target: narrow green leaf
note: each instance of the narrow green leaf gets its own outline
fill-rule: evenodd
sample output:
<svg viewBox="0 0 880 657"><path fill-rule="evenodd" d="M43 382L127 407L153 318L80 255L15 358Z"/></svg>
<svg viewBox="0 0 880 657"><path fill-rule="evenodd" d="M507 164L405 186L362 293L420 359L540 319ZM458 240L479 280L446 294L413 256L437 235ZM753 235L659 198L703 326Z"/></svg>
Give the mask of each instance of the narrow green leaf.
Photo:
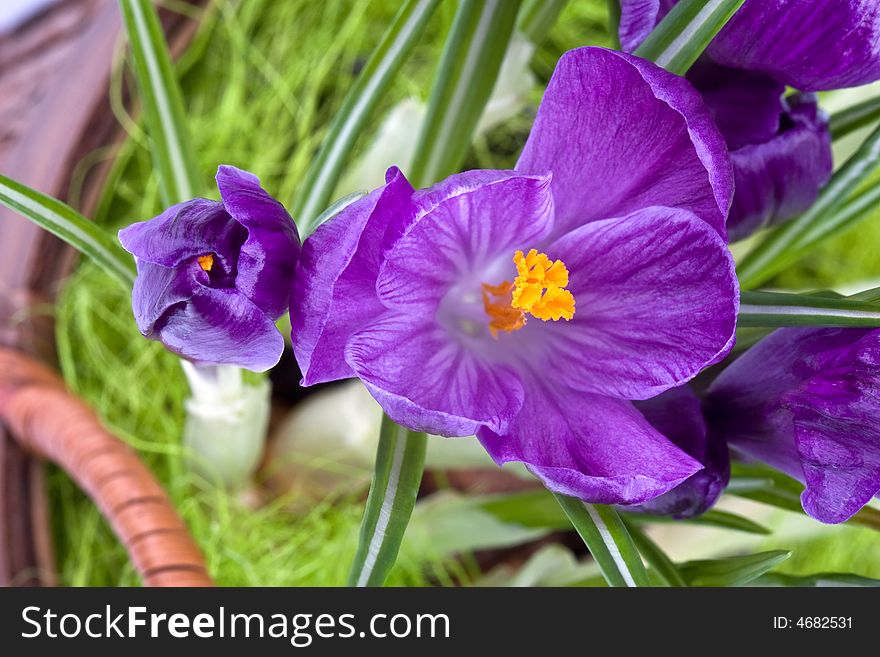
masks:
<svg viewBox="0 0 880 657"><path fill-rule="evenodd" d="M608 506L588 504L574 498L558 494L553 495L586 545L610 586L623 587L649 586L650 584L642 559L621 519L613 508Z"/></svg>
<svg viewBox="0 0 880 657"><path fill-rule="evenodd" d="M557 20L569 0L525 0L519 13L517 28L530 42L537 45L541 42ZM615 4L618 0L612 0Z"/></svg>
<svg viewBox="0 0 880 657"><path fill-rule="evenodd" d="M680 0L633 54L653 61L669 71L683 76L703 52L711 41L733 16L746 0Z"/></svg>
<svg viewBox="0 0 880 657"><path fill-rule="evenodd" d="M133 258L121 248L117 240L103 229L87 219L59 200L52 198L4 176L0 175L0 203L25 217L44 229L58 237L92 259L108 273L122 283L127 289L131 289L136 273Z"/></svg>
<svg viewBox="0 0 880 657"><path fill-rule="evenodd" d="M833 114L830 119L830 132L835 141L857 130L880 120L880 96L876 96Z"/></svg>
<svg viewBox="0 0 880 657"><path fill-rule="evenodd" d="M387 417L383 418L374 474L362 522L359 543L349 578L349 586L382 586L397 557L398 551L414 507L423 471L426 445L426 434L410 431L396 424Z"/></svg>
<svg viewBox="0 0 880 657"><path fill-rule="evenodd" d="M432 91L409 177L415 187L428 186L459 170L470 146L475 129L493 88L509 41L513 31L520 0L461 0L456 16L441 59L438 75Z"/></svg>
<svg viewBox="0 0 880 657"><path fill-rule="evenodd" d="M816 202L800 217L781 226L772 232L745 257L738 266L738 275L742 289L753 288L791 264L808 251L850 224L847 220L849 213L841 211L852 192L871 174L876 171L880 162L880 127L878 127L856 152L832 177L830 182L822 189Z"/></svg>
<svg viewBox="0 0 880 657"><path fill-rule="evenodd" d="M199 178L184 113L182 96L157 14L150 0L119 0L125 26L131 48L132 60L149 136L152 145L151 152L158 175L164 203L169 205L193 198L199 191Z"/></svg>
<svg viewBox="0 0 880 657"><path fill-rule="evenodd" d="M619 32L621 12L620 0L607 0L608 14L609 19L608 24L608 31L611 38L613 48L620 49L620 37Z"/></svg>
<svg viewBox="0 0 880 657"><path fill-rule="evenodd" d="M768 573L754 580L752 584L758 586L803 587L826 587L830 586L837 587L845 586L858 587L880 587L880 580L860 576L848 573L820 573L798 576L779 573Z"/></svg>
<svg viewBox="0 0 880 657"><path fill-rule="evenodd" d="M658 545L636 526L628 522L626 525L632 539L641 555L645 560L665 582L666 586L677 587L687 587L688 585L675 564Z"/></svg>
<svg viewBox="0 0 880 657"><path fill-rule="evenodd" d="M542 489L533 491L487 496L481 502L481 507L503 522L518 524L527 527L539 527L557 530L565 530L572 527L568 517L549 491Z"/></svg>
<svg viewBox="0 0 880 657"><path fill-rule="evenodd" d="M880 327L880 304L842 297L837 298L789 293L759 291L755 292L742 291L738 321L738 327L822 326L831 327Z"/></svg>
<svg viewBox="0 0 880 657"><path fill-rule="evenodd" d="M626 514L627 522L641 524L689 524L712 527L762 535L768 535L772 532L767 528L747 518L730 512L717 509L711 509L694 518L676 519L665 516L656 516L636 513Z"/></svg>
<svg viewBox="0 0 880 657"><path fill-rule="evenodd" d="M690 586L705 587L724 587L744 585L763 575L776 566L790 557L791 552L780 550L774 550L751 555L731 557L722 559L689 561L678 565L679 571Z"/></svg>
<svg viewBox="0 0 880 657"><path fill-rule="evenodd" d="M388 90L397 73L418 40L440 0L409 0L401 6L392 24L371 56L332 122L319 152L308 171L293 205L292 214L296 220L302 237L306 237L317 225L316 218L330 200L345 165L357 140L379 101Z"/></svg>

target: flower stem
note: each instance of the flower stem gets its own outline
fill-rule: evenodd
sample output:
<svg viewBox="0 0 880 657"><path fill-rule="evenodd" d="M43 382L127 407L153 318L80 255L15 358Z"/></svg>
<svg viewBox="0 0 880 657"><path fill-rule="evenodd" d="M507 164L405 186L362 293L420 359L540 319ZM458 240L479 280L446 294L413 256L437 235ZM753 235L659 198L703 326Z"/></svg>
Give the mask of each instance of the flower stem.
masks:
<svg viewBox="0 0 880 657"><path fill-rule="evenodd" d="M415 505L424 467L426 447L426 437L424 433L410 431L396 424L384 415L381 429L375 469L362 523L359 544L349 578L349 586L382 586L396 559L408 523Z"/></svg>

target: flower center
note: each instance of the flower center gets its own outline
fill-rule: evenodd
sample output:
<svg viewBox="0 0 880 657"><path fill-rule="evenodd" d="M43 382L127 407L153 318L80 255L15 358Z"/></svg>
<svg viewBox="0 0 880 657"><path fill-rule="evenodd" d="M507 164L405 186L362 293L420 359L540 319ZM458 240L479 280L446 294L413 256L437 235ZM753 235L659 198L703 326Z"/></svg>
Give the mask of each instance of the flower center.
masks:
<svg viewBox="0 0 880 657"><path fill-rule="evenodd" d="M520 329L526 324L526 313L543 321L572 320L575 310L575 300L571 292L566 289L569 281L569 272L561 260L551 261L547 255L532 248L525 256L522 251L516 251L513 258L518 273L513 283L505 281L497 285L481 284L484 309L490 320L489 327L492 337L497 337L499 331L512 332Z"/></svg>
<svg viewBox="0 0 880 657"><path fill-rule="evenodd" d="M200 267L206 272L210 272L213 268L214 260L213 254L209 253L198 257L197 260Z"/></svg>

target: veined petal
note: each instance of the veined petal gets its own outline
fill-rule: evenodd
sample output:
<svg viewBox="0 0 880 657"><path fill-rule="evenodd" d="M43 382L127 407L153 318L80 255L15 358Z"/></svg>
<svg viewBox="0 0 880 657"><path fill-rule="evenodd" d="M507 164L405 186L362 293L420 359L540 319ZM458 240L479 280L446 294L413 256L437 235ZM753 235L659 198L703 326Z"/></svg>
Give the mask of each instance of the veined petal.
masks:
<svg viewBox="0 0 880 657"><path fill-rule="evenodd" d="M525 401L522 409L506 433L500 434L486 428L479 429L477 437L498 465L513 461L522 462L552 491L577 497L591 503L614 504L635 504L644 502L668 491L698 471L702 466L654 429L629 402L592 394L578 393L550 382L541 383L536 374L526 379Z"/></svg>
<svg viewBox="0 0 880 657"><path fill-rule="evenodd" d="M421 317L406 313L387 312L351 338L345 353L346 361L356 375L361 379L389 416L398 423L413 429L446 436L472 436L479 427L489 427L503 432L521 408L523 396L521 382L516 372L508 366L489 363L478 353L466 348L456 340L431 317Z"/></svg>
<svg viewBox="0 0 880 657"><path fill-rule="evenodd" d="M861 85L880 79L880 5L874 0L747 0L713 41L708 50L709 55L717 62L733 67L762 71L774 76L780 81L803 91L819 91Z"/></svg>
<svg viewBox="0 0 880 657"><path fill-rule="evenodd" d="M194 199L170 207L153 219L132 224L119 231L119 238L124 248L140 260L167 267L175 267L186 261L208 253L214 253L221 257L230 252L236 252L247 236L247 231L226 212L222 203L205 199ZM230 270L236 263L231 263Z"/></svg>
<svg viewBox="0 0 880 657"><path fill-rule="evenodd" d="M259 308L272 319L277 319L287 310L295 267L300 251L300 241L294 222L282 204L266 192L260 185L259 179L251 173L226 165L218 167L216 180L224 206L229 215L246 229L248 235L239 252L235 286Z"/></svg>
<svg viewBox="0 0 880 657"><path fill-rule="evenodd" d="M569 288L577 301L577 312L572 321L539 327L545 346L540 355L550 372L577 390L627 399L647 399L689 380L706 367L722 359L733 346L738 303L738 289L732 258L723 240L710 227L687 211L657 207L640 210L622 218L594 222L565 235L547 249L565 262L571 272Z"/></svg>
<svg viewBox="0 0 880 657"><path fill-rule="evenodd" d="M246 297L234 288L210 288L196 280L199 269L197 265L184 269L172 269L150 263L138 262L139 273L133 291L133 306L138 325L145 337L160 340L172 351L192 361L213 364L232 364L256 371L265 371L277 363L283 350L284 340L272 321Z"/></svg>
<svg viewBox="0 0 880 657"><path fill-rule="evenodd" d="M545 92L532 130L516 170L538 174L551 172L556 214L556 235L592 221L626 214L645 207L659 205L688 209L705 221L721 235L726 236L725 223L733 192L733 176L725 142L700 96L687 81L635 56L589 46L564 53Z"/></svg>
<svg viewBox="0 0 880 657"><path fill-rule="evenodd" d="M291 307L292 340L295 354L303 376L303 385L309 385L354 376L344 357L345 347L352 335L385 310L376 295L375 286L387 234L399 234L411 219L413 189L399 170L393 168L388 171L386 185L347 207L338 215L318 228L304 243L294 280Z"/></svg>
<svg viewBox="0 0 880 657"><path fill-rule="evenodd" d="M529 176L510 171L472 171L452 176L432 188L416 194L417 213L415 222L387 253L375 285L380 299L387 307L402 308L425 303L436 306L451 287L464 281L475 281L473 288L478 291L481 282L496 282L493 276L513 278L511 259L515 250L530 247L550 231L553 219L553 204L549 176ZM498 273L487 271L489 264L500 261L506 267Z"/></svg>

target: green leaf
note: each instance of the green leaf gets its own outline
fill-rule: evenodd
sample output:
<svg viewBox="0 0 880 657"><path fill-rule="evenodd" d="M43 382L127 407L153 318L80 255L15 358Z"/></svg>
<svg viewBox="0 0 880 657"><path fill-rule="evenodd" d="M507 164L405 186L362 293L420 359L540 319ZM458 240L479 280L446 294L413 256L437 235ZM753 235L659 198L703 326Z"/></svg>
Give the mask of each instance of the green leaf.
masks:
<svg viewBox="0 0 880 657"><path fill-rule="evenodd" d="M588 504L574 498L558 494L553 495L588 548L610 586L621 587L649 586L650 584L642 559L621 519L611 506Z"/></svg>
<svg viewBox="0 0 880 657"><path fill-rule="evenodd" d="M671 72L683 76L703 52L712 40L742 5L745 0L680 0L633 54L654 62Z"/></svg>
<svg viewBox="0 0 880 657"><path fill-rule="evenodd" d="M59 200L52 198L4 176L0 175L0 203L25 217L44 229L58 237L92 259L109 274L121 282L127 289L131 289L136 275L134 260L121 246L113 236Z"/></svg>
<svg viewBox="0 0 880 657"><path fill-rule="evenodd" d="M621 12L620 0L607 0L608 14L609 19L608 24L608 31L611 38L612 47L616 49L620 49L620 40L619 31Z"/></svg>
<svg viewBox="0 0 880 657"><path fill-rule="evenodd" d="M759 291L754 292L742 291L738 321L738 327L822 326L831 327L880 327L880 304L842 297L817 296L800 294Z"/></svg>
<svg viewBox="0 0 880 657"><path fill-rule="evenodd" d="M880 587L880 580L860 576L848 573L821 573L805 575L791 575L779 573L768 573L754 580L752 584L758 586L803 587L825 587L829 586L838 587L844 586L859 587Z"/></svg>
<svg viewBox="0 0 880 657"><path fill-rule="evenodd" d="M519 12L517 28L530 42L537 45L541 42L557 20L569 0L526 0ZM618 0L612 0L615 4Z"/></svg>
<svg viewBox="0 0 880 657"><path fill-rule="evenodd" d="M185 120L182 96L157 14L150 0L120 0L120 5L130 45L134 70L147 128L152 146L151 153L158 174L163 200L168 206L195 197L200 187L195 158Z"/></svg>
<svg viewBox="0 0 880 657"><path fill-rule="evenodd" d="M639 528L628 522L627 527L635 545L645 560L663 580L666 586L677 587L688 587L687 581L683 578L676 565L660 547L643 532Z"/></svg>
<svg viewBox="0 0 880 657"><path fill-rule="evenodd" d="M758 578L791 556L791 552L780 550L775 550L749 555L732 557L714 560L699 560L686 562L678 565L679 572L690 586L705 587L724 587L744 585Z"/></svg>
<svg viewBox="0 0 880 657"><path fill-rule="evenodd" d="M374 473L361 526L359 543L349 578L349 586L382 586L395 561L408 523L413 511L423 471L426 445L426 434L418 432L413 432L401 427L385 416L382 423Z"/></svg>
<svg viewBox="0 0 880 657"><path fill-rule="evenodd" d="M642 524L689 524L712 527L762 535L769 535L771 530L747 518L730 512L717 509L711 509L694 518L679 519L663 516L656 516L636 513L626 514L627 522Z"/></svg>
<svg viewBox="0 0 880 657"><path fill-rule="evenodd" d="M296 220L301 235L304 239L317 225L316 217L329 202L356 142L379 101L387 92L397 73L418 40L440 0L408 0L402 6L388 30L366 64L333 120L319 152L308 171L293 205L292 214Z"/></svg>
<svg viewBox="0 0 880 657"><path fill-rule="evenodd" d="M416 188L428 186L459 170L470 146L475 129L493 88L515 23L520 0L461 0L455 19L442 56L436 81L433 86L422 130L418 140L415 157L408 177Z"/></svg>
<svg viewBox="0 0 880 657"><path fill-rule="evenodd" d="M848 211L841 212L848 198L868 176L877 170L880 163L880 127L878 127L842 167L832 176L831 180L821 191L816 202L804 214L774 230L741 261L737 271L741 287L745 289L755 287L794 262L808 251L850 224Z"/></svg>
<svg viewBox="0 0 880 657"><path fill-rule="evenodd" d="M857 130L880 120L880 96L876 96L835 113L830 117L830 130L834 140L839 139Z"/></svg>

